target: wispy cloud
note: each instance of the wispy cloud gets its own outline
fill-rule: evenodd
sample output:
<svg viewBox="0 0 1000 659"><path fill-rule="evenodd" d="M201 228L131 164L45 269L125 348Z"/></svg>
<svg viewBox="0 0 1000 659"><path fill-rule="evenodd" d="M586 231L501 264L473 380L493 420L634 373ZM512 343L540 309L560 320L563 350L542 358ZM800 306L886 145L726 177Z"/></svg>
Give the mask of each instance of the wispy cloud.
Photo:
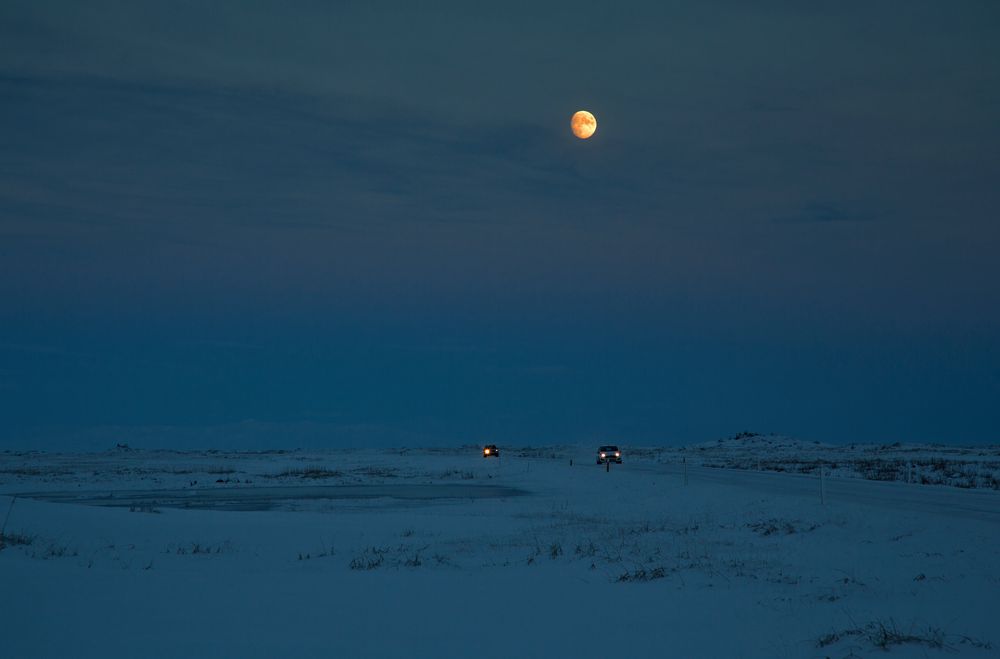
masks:
<svg viewBox="0 0 1000 659"><path fill-rule="evenodd" d="M845 223L868 222L876 219L874 214L863 212L842 204L827 202L811 202L804 205L798 212L784 216L775 217L774 221L778 223Z"/></svg>

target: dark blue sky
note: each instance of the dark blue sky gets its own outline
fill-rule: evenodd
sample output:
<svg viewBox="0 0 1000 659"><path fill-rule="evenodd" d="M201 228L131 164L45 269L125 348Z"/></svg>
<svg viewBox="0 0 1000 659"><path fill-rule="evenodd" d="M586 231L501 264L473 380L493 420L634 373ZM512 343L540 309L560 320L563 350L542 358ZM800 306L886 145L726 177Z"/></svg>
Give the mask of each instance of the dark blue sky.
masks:
<svg viewBox="0 0 1000 659"><path fill-rule="evenodd" d="M832 441L1000 441L1000 4L986 2L850 2L815 8L795 2L498 3L50 2L8 0L0 15L0 447L103 447L111 443L242 446L591 441L669 443L704 440L747 429ZM598 134L584 143L569 133L569 116L582 107L598 115Z"/></svg>

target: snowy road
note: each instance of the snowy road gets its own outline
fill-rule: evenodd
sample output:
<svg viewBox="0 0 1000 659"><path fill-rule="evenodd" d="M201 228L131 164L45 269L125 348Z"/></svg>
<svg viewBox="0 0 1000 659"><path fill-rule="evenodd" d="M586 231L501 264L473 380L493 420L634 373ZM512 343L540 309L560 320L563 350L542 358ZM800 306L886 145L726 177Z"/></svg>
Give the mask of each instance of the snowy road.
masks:
<svg viewBox="0 0 1000 659"><path fill-rule="evenodd" d="M1000 492L855 479L835 479L827 477L825 481L825 501L830 505L842 502L913 512L927 513L957 517L1000 524ZM816 475L764 472L745 470L688 466L689 483L700 482L743 488L770 495L795 496L820 502L820 478ZM683 477L683 466L678 464L651 466L633 466L634 469Z"/></svg>

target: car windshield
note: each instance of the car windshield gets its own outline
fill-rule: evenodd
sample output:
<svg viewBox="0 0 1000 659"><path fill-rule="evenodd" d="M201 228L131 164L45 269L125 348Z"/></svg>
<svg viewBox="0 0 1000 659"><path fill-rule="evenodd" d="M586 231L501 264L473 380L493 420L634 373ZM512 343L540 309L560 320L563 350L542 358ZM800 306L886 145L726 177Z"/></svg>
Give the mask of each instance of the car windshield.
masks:
<svg viewBox="0 0 1000 659"><path fill-rule="evenodd" d="M614 446L602 446L599 450L602 452L616 452L619 450L618 447Z"/></svg>

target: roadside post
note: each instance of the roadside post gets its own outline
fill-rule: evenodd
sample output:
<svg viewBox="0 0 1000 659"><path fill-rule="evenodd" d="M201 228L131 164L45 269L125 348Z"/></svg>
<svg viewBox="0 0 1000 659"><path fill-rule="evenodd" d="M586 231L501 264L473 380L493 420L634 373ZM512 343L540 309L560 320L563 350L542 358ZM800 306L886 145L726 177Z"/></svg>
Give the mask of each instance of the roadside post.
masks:
<svg viewBox="0 0 1000 659"><path fill-rule="evenodd" d="M15 503L16 503L17 495L13 495L6 515L3 524L0 528L0 537L4 534L6 527L8 521Z"/></svg>
<svg viewBox="0 0 1000 659"><path fill-rule="evenodd" d="M15 503L16 503L17 495L14 495L11 500L9 507L2 526L0 526L0 551L5 547L5 534L6 526Z"/></svg>
<svg viewBox="0 0 1000 659"><path fill-rule="evenodd" d="M821 460L819 464L820 474L820 489L821 505L825 505L825 474L824 476L825 468L824 464Z"/></svg>

